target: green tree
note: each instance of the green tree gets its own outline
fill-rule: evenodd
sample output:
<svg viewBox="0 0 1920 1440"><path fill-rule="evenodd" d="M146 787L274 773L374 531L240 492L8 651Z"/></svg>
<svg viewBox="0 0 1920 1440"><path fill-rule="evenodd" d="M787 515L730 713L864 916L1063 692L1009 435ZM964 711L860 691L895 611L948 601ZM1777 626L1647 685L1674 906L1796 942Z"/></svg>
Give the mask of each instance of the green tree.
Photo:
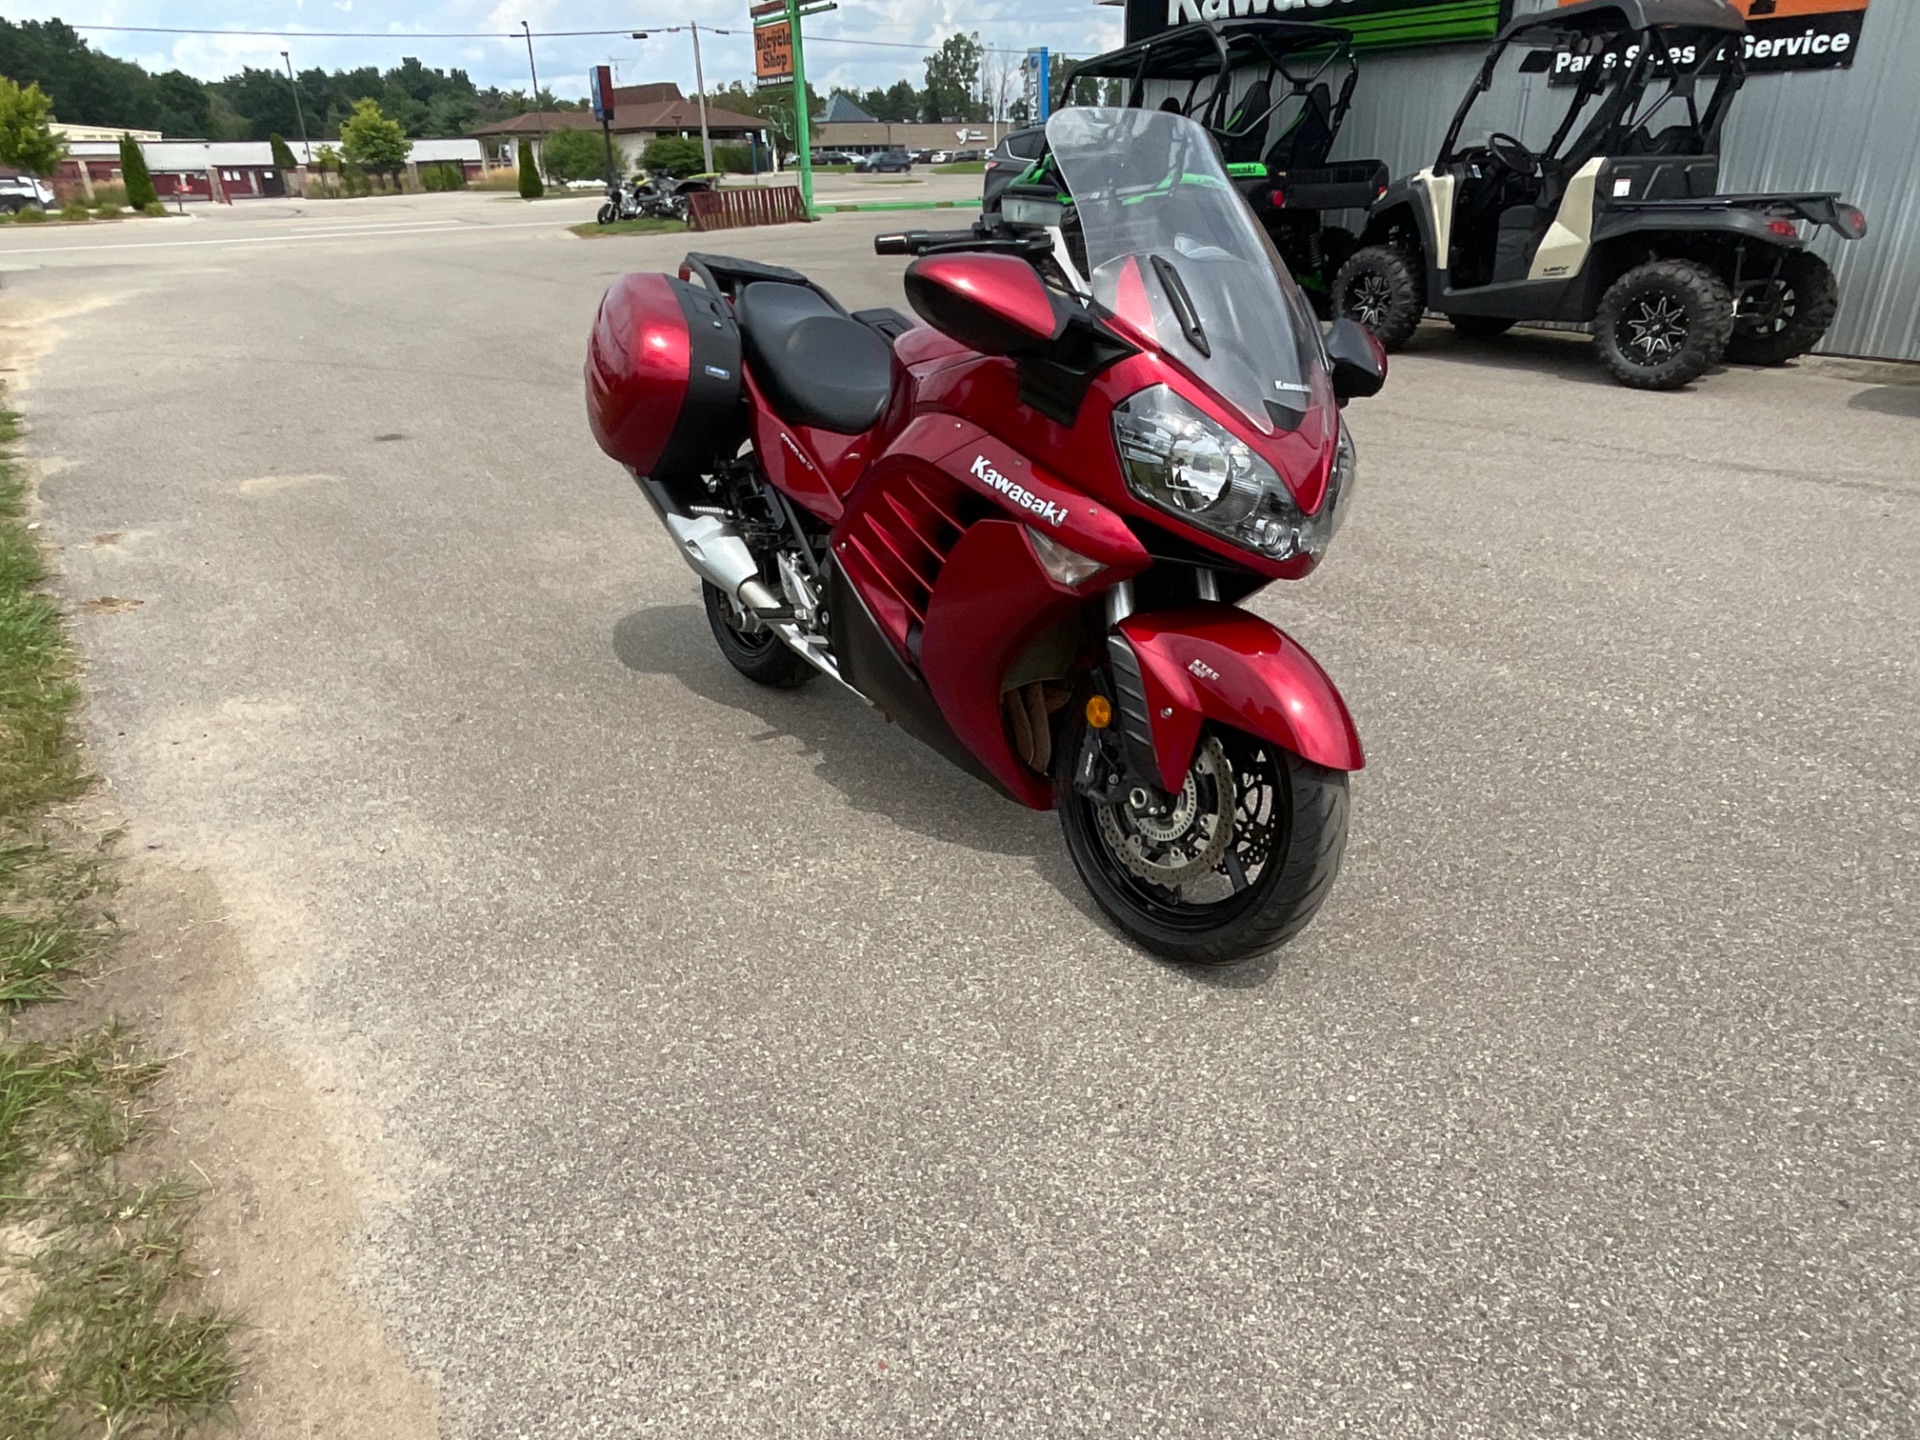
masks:
<svg viewBox="0 0 1920 1440"><path fill-rule="evenodd" d="M518 143L518 186L521 197L528 200L539 199L544 193L544 186L534 160L532 140L522 137Z"/></svg>
<svg viewBox="0 0 1920 1440"><path fill-rule="evenodd" d="M979 100L980 72L984 49L976 33L950 35L937 51L925 59L926 86L922 101L921 118L927 122L956 122L985 119L984 108Z"/></svg>
<svg viewBox="0 0 1920 1440"><path fill-rule="evenodd" d="M406 162L409 146L406 136L400 125L384 115L377 101L364 97L355 103L352 114L341 127L342 153L348 162L371 172L397 174Z"/></svg>
<svg viewBox="0 0 1920 1440"><path fill-rule="evenodd" d="M126 190L128 206L137 211L158 203L158 195L139 145L130 134L123 133L119 142L119 149L123 184Z"/></svg>
<svg viewBox="0 0 1920 1440"><path fill-rule="evenodd" d="M641 155L641 168L650 172L662 172L681 178L700 173L705 165L702 145L698 140L680 137L658 136L648 142Z"/></svg>
<svg viewBox="0 0 1920 1440"><path fill-rule="evenodd" d="M567 129L550 132L544 141L541 159L546 178L558 182L595 179L604 176L607 168L606 147L603 135L596 130L580 129Z"/></svg>
<svg viewBox="0 0 1920 1440"><path fill-rule="evenodd" d="M39 175L50 175L65 157L65 143L52 134L49 123L52 109L50 98L34 82L24 86L0 74L0 162Z"/></svg>
<svg viewBox="0 0 1920 1440"><path fill-rule="evenodd" d="M290 147L280 134L275 133L268 136L273 164L283 171L291 171L297 168L297 161Z"/></svg>

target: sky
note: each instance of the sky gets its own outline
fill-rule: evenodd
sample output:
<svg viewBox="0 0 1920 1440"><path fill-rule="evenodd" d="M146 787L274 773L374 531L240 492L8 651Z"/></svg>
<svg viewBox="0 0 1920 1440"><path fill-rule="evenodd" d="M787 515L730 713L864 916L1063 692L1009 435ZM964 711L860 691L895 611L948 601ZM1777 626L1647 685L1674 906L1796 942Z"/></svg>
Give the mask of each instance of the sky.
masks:
<svg viewBox="0 0 1920 1440"><path fill-rule="evenodd" d="M585 95L589 67L613 62L621 84L674 80L691 94L694 76L690 37L684 31L634 42L627 33L691 20L737 33L699 37L709 88L737 79L752 84L752 54L745 0L425 0L68 0L46 5L0 0L0 14L11 20L60 18L80 29L94 49L159 70L179 69L212 81L248 65L279 68L281 49L290 49L296 68L390 67L409 55L436 69L465 68L479 86L528 87L528 52L518 33L522 19L531 22L541 86L567 98ZM840 0L839 10L806 21L808 81L822 95L834 87L862 90L907 76L920 85L926 50L956 32L978 32L987 46L1019 51L1038 44L1081 57L1121 43L1122 11L1079 0ZM298 31L296 38L141 34L84 28L106 25ZM409 39L410 31L514 31L515 39ZM322 31L380 31L382 38L322 38ZM539 31L616 31L600 37L542 37Z"/></svg>

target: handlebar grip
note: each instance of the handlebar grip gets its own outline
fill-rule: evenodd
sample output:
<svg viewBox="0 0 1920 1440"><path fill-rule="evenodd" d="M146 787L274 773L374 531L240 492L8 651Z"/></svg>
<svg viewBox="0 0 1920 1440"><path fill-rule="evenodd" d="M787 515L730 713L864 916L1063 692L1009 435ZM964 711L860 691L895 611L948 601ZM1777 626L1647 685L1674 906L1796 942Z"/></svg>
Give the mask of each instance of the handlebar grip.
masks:
<svg viewBox="0 0 1920 1440"><path fill-rule="evenodd" d="M920 255L933 248L946 245L964 245L979 241L980 235L973 227L964 229L941 231L917 230L878 235L874 240L874 252L880 255Z"/></svg>

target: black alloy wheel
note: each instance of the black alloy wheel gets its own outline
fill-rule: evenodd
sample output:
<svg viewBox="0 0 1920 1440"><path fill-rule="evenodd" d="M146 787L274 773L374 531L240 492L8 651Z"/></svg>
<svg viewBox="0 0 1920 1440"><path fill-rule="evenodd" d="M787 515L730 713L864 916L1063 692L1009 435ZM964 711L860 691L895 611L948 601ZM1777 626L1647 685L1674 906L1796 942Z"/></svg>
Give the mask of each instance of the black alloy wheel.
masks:
<svg viewBox="0 0 1920 1440"><path fill-rule="evenodd" d="M1603 365L1617 382L1630 388L1671 391L1692 382L1723 357L1733 325L1733 300L1728 287L1711 268L1691 260L1660 260L1641 265L1622 276L1605 292L1595 317L1594 337Z"/></svg>
<svg viewBox="0 0 1920 1440"><path fill-rule="evenodd" d="M1348 812L1347 776L1307 762L1269 742L1225 727L1205 731L1181 792L1169 797L1137 786L1109 805L1078 792L1072 779L1086 748L1101 743L1077 709L1072 710L1056 763L1056 796L1062 827L1076 869L1099 905L1125 933L1149 951L1175 961L1213 966L1237 964L1282 945L1306 927L1329 894L1344 849Z"/></svg>
<svg viewBox="0 0 1920 1440"><path fill-rule="evenodd" d="M1822 257L1804 249L1782 255L1777 275L1744 283L1737 298L1733 333L1724 352L1729 363L1765 366L1781 365L1813 348L1830 327L1838 306L1837 280Z"/></svg>
<svg viewBox="0 0 1920 1440"><path fill-rule="evenodd" d="M1331 289L1335 316L1353 319L1373 333L1386 350L1400 349L1417 329L1425 307L1424 285L1415 258L1392 246L1378 245L1361 248L1349 257L1337 272Z"/></svg>
<svg viewBox="0 0 1920 1440"><path fill-rule="evenodd" d="M710 627L725 658L739 673L755 683L772 688L793 689L808 683L817 671L769 629L747 630L744 618L715 585L702 583L703 598Z"/></svg>

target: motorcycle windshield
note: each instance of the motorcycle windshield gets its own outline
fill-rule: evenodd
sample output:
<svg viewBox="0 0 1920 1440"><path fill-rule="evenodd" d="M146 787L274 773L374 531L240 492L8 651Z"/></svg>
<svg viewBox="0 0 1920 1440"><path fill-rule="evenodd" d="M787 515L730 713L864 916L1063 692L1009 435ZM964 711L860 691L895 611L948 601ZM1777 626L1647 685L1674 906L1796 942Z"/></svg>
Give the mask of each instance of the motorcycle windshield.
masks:
<svg viewBox="0 0 1920 1440"><path fill-rule="evenodd" d="M1208 132L1193 120L1167 111L1076 107L1057 112L1045 125L1049 147L1074 205L1095 305L1187 370L1264 433L1296 428L1316 400L1315 375L1323 368L1317 325L1275 250L1227 176Z"/></svg>

